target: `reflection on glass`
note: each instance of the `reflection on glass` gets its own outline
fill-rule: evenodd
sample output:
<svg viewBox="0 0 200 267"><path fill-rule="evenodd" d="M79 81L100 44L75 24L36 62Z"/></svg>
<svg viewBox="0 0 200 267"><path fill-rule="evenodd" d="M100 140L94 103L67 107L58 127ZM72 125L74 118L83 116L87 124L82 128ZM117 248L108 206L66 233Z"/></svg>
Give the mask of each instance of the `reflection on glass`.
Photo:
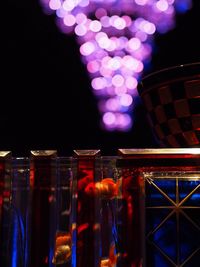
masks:
<svg viewBox="0 0 200 267"><path fill-rule="evenodd" d="M152 266L158 267L163 266L188 266L199 266L194 264L199 256L200 240L200 218L199 214L200 202L200 174L198 171L194 173L182 171L176 172L164 172L160 172L143 173L145 181L146 197L146 240L146 252L147 262Z"/></svg>

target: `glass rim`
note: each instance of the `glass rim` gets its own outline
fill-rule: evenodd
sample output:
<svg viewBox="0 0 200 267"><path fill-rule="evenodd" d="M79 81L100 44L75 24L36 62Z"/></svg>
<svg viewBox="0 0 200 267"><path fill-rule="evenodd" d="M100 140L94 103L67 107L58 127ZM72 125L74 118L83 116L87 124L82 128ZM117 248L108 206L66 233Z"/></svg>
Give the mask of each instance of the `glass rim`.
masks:
<svg viewBox="0 0 200 267"><path fill-rule="evenodd" d="M190 77L196 76L200 78L200 60L199 62L195 62L191 63L176 65L164 68L161 69L153 72L143 77L138 85L138 90L139 94L140 94L147 90L160 84L163 83L167 84L174 81L183 80L187 80L189 76Z"/></svg>

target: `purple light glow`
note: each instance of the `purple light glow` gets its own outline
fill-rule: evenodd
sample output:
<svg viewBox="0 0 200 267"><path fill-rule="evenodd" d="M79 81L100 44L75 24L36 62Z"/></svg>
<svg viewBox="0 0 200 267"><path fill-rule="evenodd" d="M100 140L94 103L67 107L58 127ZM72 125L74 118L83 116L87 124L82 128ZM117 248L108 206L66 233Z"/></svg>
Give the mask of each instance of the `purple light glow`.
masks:
<svg viewBox="0 0 200 267"><path fill-rule="evenodd" d="M173 28L175 23L175 10L183 12L190 8L192 4L192 0L97 0L41 0L44 7L50 11L55 11L58 19L58 24L64 33L75 33L80 47L80 51L84 63L86 64L88 72L91 78L91 85L94 90L94 94L99 98L99 105L102 116L102 121L103 127L107 130L111 130L128 131L132 126L132 120L130 115L137 98L137 90L138 80L140 79L146 63L150 61L152 52L152 46L155 32L164 33Z"/></svg>

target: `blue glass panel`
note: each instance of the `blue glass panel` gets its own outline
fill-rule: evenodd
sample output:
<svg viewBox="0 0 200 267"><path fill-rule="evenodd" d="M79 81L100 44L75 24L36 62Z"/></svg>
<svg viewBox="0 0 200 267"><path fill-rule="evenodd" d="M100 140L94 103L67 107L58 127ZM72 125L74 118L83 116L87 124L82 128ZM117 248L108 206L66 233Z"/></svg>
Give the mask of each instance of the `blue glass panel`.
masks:
<svg viewBox="0 0 200 267"><path fill-rule="evenodd" d="M200 184L200 181L193 181L183 180L179 180L179 198L180 202L182 200L191 192Z"/></svg>
<svg viewBox="0 0 200 267"><path fill-rule="evenodd" d="M175 203L176 199L176 180L174 179L155 179L154 182L162 191L164 191Z"/></svg>
<svg viewBox="0 0 200 267"><path fill-rule="evenodd" d="M12 224L10 225L11 229L10 230L12 234L12 243L10 248L11 250L11 267L23 266L24 258L23 260L24 252L24 241L25 243L24 236L24 224L22 220L21 215L17 209L13 209L12 215Z"/></svg>
<svg viewBox="0 0 200 267"><path fill-rule="evenodd" d="M200 188L198 188L183 204L185 206L191 206L200 207Z"/></svg>
<svg viewBox="0 0 200 267"><path fill-rule="evenodd" d="M186 267L199 267L200 265L200 248L198 252L197 250L197 253L183 266Z"/></svg>
<svg viewBox="0 0 200 267"><path fill-rule="evenodd" d="M159 253L155 253L155 263L154 267L169 267L173 266L171 264L163 255L158 252Z"/></svg>
<svg viewBox="0 0 200 267"><path fill-rule="evenodd" d="M149 244L148 244L146 248L147 249L146 266L149 267L170 267L174 266L165 256L161 254L161 252L154 247Z"/></svg>
<svg viewBox="0 0 200 267"><path fill-rule="evenodd" d="M152 236L152 241L166 254L175 262L177 257L177 252L176 247L177 241L176 222L176 217L174 213Z"/></svg>
<svg viewBox="0 0 200 267"><path fill-rule="evenodd" d="M172 210L170 209L165 209L161 208L163 209L146 209L146 234L147 234L158 226L167 216Z"/></svg>
<svg viewBox="0 0 200 267"><path fill-rule="evenodd" d="M16 217L15 217L13 221L13 231L12 236L13 240L12 247L12 261L11 265L12 267L16 267L17 266L18 258L17 259L18 253L17 239L18 231L18 221Z"/></svg>
<svg viewBox="0 0 200 267"><path fill-rule="evenodd" d="M147 267L159 267L178 266L179 262L184 267L200 267L200 208L200 188L196 187L200 185L200 181L188 180L183 176L178 180L179 203L194 190L196 191L182 204L183 208L183 213L175 213L167 219L159 229L148 237L150 243L146 245L146 251ZM155 186L146 182L146 234L148 234L160 224L172 210L170 207L174 205L163 196ZM171 199L176 203L176 179L161 179L154 179L153 183L167 195ZM157 249L154 246L151 242L158 246L166 256L166 257ZM167 259L167 255L174 263L174 265ZM196 251L194 255L192 254Z"/></svg>
<svg viewBox="0 0 200 267"><path fill-rule="evenodd" d="M146 186L146 206L171 206L173 205L164 195L159 192L157 188L151 184L150 185L147 181Z"/></svg>
<svg viewBox="0 0 200 267"><path fill-rule="evenodd" d="M192 224L184 215L180 214L179 216L180 224L179 222L180 230L180 255L181 263L185 261L196 249L200 247L200 233L199 229Z"/></svg>
<svg viewBox="0 0 200 267"><path fill-rule="evenodd" d="M196 209L191 208L187 209L184 209L184 214L185 212L186 216L189 216L194 223L200 228L200 209ZM200 206L200 203L199 204Z"/></svg>

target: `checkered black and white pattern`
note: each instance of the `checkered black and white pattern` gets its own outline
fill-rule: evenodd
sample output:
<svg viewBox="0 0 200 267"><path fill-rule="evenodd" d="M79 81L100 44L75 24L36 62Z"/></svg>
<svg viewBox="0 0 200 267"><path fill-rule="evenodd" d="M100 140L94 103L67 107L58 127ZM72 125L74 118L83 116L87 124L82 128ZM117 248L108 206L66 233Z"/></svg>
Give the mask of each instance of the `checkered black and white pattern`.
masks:
<svg viewBox="0 0 200 267"><path fill-rule="evenodd" d="M162 83L144 91L141 95L148 114L147 115L151 125L158 138L164 146L173 147L200 147L200 74L188 79L182 79L170 81L166 83Z"/></svg>

